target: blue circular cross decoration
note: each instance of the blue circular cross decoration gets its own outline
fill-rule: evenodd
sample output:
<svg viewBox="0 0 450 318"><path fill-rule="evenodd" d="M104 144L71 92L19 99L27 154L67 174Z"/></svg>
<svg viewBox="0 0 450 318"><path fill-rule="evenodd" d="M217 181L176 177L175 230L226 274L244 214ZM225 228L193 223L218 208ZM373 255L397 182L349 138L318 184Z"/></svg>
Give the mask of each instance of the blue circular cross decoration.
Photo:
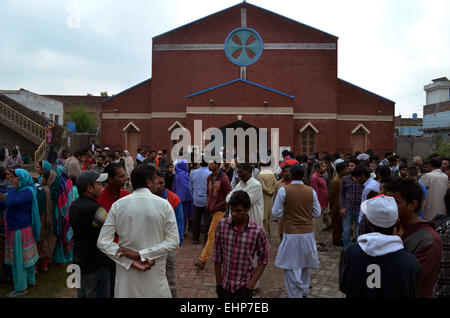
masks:
<svg viewBox="0 0 450 318"><path fill-rule="evenodd" d="M225 51L228 58L231 62L237 65L242 66L248 66L254 63L258 60L262 53L263 49L263 43L262 39L258 33L254 30L249 28L238 28L230 33L226 39L225 44Z"/></svg>

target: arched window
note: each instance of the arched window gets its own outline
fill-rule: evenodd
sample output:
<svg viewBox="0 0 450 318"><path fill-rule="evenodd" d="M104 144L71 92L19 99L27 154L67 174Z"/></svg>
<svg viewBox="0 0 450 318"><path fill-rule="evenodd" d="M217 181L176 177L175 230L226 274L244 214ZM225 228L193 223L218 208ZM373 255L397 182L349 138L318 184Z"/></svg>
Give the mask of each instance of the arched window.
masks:
<svg viewBox="0 0 450 318"><path fill-rule="evenodd" d="M303 154L309 155L312 154L317 151L316 150L317 135L319 132L311 123L308 123L300 130L301 148L302 155Z"/></svg>

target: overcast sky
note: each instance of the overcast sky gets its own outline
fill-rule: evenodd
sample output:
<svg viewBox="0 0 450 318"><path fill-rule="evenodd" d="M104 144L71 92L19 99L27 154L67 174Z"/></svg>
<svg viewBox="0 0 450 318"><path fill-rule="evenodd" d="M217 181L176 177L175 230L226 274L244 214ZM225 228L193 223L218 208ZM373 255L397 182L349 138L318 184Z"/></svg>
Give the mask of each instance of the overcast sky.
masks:
<svg viewBox="0 0 450 318"><path fill-rule="evenodd" d="M0 89L16 89L23 88L39 94L90 94L99 95L101 91L115 94L151 77L151 53L152 37L239 3L239 0L67 0L1 0L2 26L0 30ZM450 1L446 0L283 0L253 0L249 2L339 37L338 46L338 77L396 102L396 115L401 114L404 118L416 113L422 117L425 94L423 87L433 79L445 76L450 78Z"/></svg>

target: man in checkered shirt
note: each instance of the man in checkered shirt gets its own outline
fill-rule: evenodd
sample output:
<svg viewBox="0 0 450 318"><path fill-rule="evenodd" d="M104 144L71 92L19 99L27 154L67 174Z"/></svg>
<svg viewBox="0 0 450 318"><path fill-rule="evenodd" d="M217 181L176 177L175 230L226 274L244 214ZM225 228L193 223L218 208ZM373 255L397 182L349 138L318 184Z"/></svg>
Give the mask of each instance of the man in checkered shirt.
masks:
<svg viewBox="0 0 450 318"><path fill-rule="evenodd" d="M252 221L247 214L251 206L250 196L244 191L235 191L231 197L229 203L232 217L220 220L216 231L213 260L215 264L215 269L217 288L217 294L219 298L252 298L252 292L255 285L263 273L268 262L268 246L264 229ZM255 270L253 264L253 259L256 253L258 257L258 265Z"/></svg>

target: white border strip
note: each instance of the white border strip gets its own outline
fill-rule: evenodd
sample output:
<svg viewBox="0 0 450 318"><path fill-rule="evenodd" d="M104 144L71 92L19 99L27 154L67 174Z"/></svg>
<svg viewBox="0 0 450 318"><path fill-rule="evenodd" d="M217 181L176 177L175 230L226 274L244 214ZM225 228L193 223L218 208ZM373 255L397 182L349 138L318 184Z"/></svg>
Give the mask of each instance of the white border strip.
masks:
<svg viewBox="0 0 450 318"><path fill-rule="evenodd" d="M264 43L264 50L336 50L336 43ZM154 51L184 51L207 50L225 50L225 44L155 44L153 48Z"/></svg>
<svg viewBox="0 0 450 318"><path fill-rule="evenodd" d="M152 113L104 113L102 117L102 119L145 119L176 118L186 118L186 113L182 112L154 112Z"/></svg>
<svg viewBox="0 0 450 318"><path fill-rule="evenodd" d="M274 108L262 107L209 107L186 107L187 114L194 114L201 115L205 114L224 115L234 115L238 114L243 115L288 115L293 116L293 107L278 107Z"/></svg>
<svg viewBox="0 0 450 318"><path fill-rule="evenodd" d="M102 119L169 119L186 118L187 114L194 115L234 115L238 114L243 115L260 115L264 116L271 115L284 115L293 116L293 120L327 120L350 121L394 122L394 117L389 115L340 115L333 113L294 113L292 107L208 107L187 107L185 112L164 112L142 113L102 113Z"/></svg>
<svg viewBox="0 0 450 318"><path fill-rule="evenodd" d="M336 48L336 44L334 43L265 43L264 45L264 49L267 50L335 50Z"/></svg>

